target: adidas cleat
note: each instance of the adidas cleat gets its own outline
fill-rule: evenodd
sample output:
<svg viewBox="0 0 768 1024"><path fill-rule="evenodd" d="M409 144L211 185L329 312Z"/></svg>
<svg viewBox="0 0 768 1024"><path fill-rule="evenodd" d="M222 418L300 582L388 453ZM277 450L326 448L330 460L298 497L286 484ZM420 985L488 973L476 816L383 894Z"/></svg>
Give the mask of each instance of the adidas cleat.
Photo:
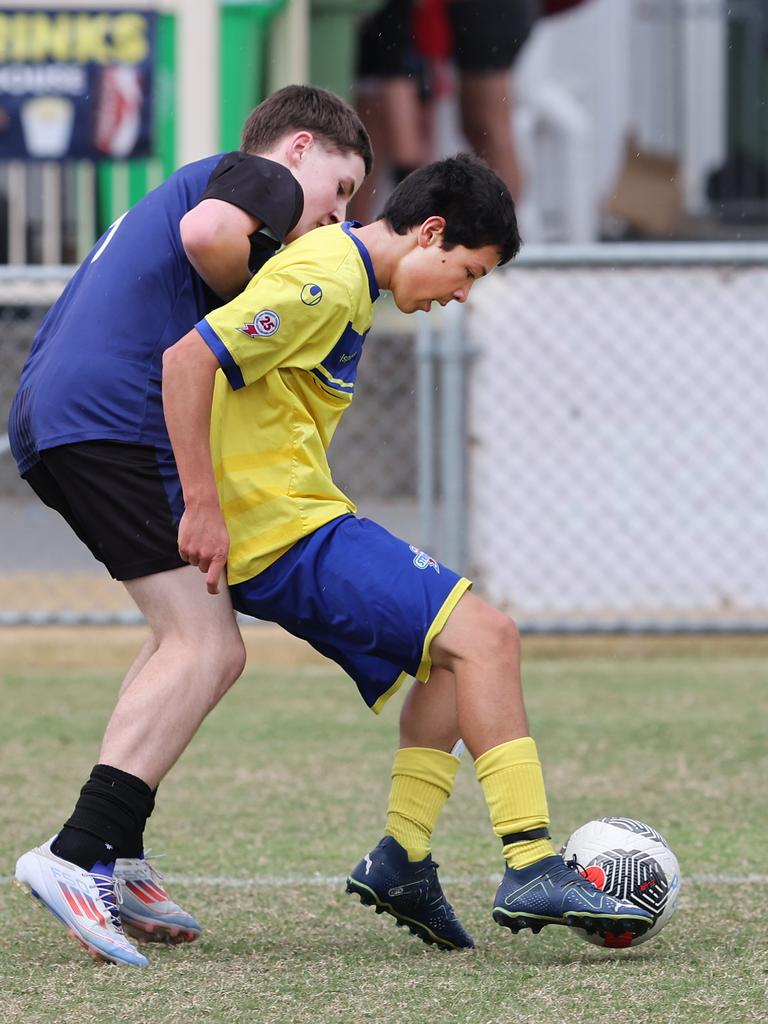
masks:
<svg viewBox="0 0 768 1024"><path fill-rule="evenodd" d="M437 876L437 864L429 855L419 862L410 862L404 849L390 836L385 836L374 850L359 863L347 880L346 893L359 895L361 903L374 907L377 914L387 913L394 917L398 926L407 926L410 932L425 942L446 950L475 947L474 941L461 924L444 895Z"/></svg>
<svg viewBox="0 0 768 1024"><path fill-rule="evenodd" d="M171 899L162 885L162 876L148 859L140 858L118 858L115 865L114 877L120 881L122 889L122 900L120 906L120 916L124 930L132 937L142 942L164 942L172 945L194 941L203 929L199 922Z"/></svg>
<svg viewBox="0 0 768 1024"><path fill-rule="evenodd" d="M148 960L127 940L122 927L119 910L120 884L111 875L111 866L95 865L103 870L88 871L53 854L50 849L52 840L24 854L17 861L15 879L17 884L44 906L67 927L71 936L96 960L126 966L148 966Z"/></svg>
<svg viewBox="0 0 768 1024"><path fill-rule="evenodd" d="M589 933L604 937L628 934L633 938L645 933L655 922L651 914L631 903L620 901L599 890L576 870L566 864L560 856L551 856L520 870L507 869L496 894L492 915L496 922L515 933L529 927L535 934L548 924L556 924L580 928Z"/></svg>

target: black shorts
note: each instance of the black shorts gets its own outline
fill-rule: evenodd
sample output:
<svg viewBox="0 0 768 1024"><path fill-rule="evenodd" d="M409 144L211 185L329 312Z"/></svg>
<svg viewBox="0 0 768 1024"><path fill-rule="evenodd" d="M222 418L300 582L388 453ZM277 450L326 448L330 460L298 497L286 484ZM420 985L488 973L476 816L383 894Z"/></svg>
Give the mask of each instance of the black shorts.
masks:
<svg viewBox="0 0 768 1024"><path fill-rule="evenodd" d="M374 77L379 78L408 77L420 82L426 72L426 63L416 50L412 26L413 0L390 0L362 20L358 36L357 65L356 73L358 78Z"/></svg>
<svg viewBox="0 0 768 1024"><path fill-rule="evenodd" d="M540 0L449 0L446 6L452 28L454 61L461 71L472 73L484 73L508 69L512 66L533 28L540 11Z"/></svg>
<svg viewBox="0 0 768 1024"><path fill-rule="evenodd" d="M450 20L453 38L453 58L460 71L472 73L493 72L510 68L530 34L541 11L541 0L447 0L446 9ZM425 72L425 63L416 52L412 23L414 0L389 0L362 21L358 43L358 77L412 77L418 80Z"/></svg>
<svg viewBox="0 0 768 1024"><path fill-rule="evenodd" d="M187 564L178 556L177 529L183 509L180 483L172 455L155 447L97 440L51 448L40 453L40 461L24 474L24 478L45 504L60 513L98 561L102 562L115 580L128 580L181 567Z"/></svg>

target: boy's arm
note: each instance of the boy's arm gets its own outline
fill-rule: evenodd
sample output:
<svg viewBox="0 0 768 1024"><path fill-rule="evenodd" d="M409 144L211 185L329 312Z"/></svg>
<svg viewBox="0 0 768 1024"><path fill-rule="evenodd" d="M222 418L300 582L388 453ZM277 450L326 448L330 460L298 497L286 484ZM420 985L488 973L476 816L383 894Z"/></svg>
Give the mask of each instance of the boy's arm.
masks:
<svg viewBox="0 0 768 1024"><path fill-rule="evenodd" d="M180 223L181 238L187 257L197 273L217 295L226 300L235 296L245 287L251 275L249 264L251 245L250 236L262 227L262 221L229 202L210 198L205 199L185 214Z"/></svg>
<svg viewBox="0 0 768 1024"><path fill-rule="evenodd" d="M221 575L225 567L229 545L229 538L219 503L212 463L209 438L212 400L216 372L219 368L219 361L194 328L178 342L165 351L163 358L163 403L165 418L182 486L185 509L179 525L178 542L181 557L204 572L209 593L218 594Z"/></svg>
<svg viewBox="0 0 768 1024"><path fill-rule="evenodd" d="M199 203L184 215L180 223L181 240L188 258L197 272L215 293L228 301L243 290L249 279L280 246L284 237L296 225L303 210L303 193L299 184L287 168L271 160L239 151L224 155L214 170Z"/></svg>

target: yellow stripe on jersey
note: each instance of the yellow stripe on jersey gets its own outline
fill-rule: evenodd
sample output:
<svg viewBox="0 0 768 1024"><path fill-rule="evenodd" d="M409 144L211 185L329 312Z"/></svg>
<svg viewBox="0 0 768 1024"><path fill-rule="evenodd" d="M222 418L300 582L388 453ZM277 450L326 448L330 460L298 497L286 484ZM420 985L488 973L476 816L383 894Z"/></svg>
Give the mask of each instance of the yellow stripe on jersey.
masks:
<svg viewBox="0 0 768 1024"><path fill-rule="evenodd" d="M354 384L336 378L331 375L322 364L318 364L314 372L317 374L321 374L332 384L345 390L347 389L354 390Z"/></svg>
<svg viewBox="0 0 768 1024"><path fill-rule="evenodd" d="M233 585L258 575L299 540L338 516L356 511L354 503L333 484L326 453L341 417L352 401L361 349L373 318L373 302L378 293L366 252L340 224L312 231L272 258L233 301L209 314L196 328L222 364L214 388L211 430L211 447L220 501L230 536L228 579Z"/></svg>

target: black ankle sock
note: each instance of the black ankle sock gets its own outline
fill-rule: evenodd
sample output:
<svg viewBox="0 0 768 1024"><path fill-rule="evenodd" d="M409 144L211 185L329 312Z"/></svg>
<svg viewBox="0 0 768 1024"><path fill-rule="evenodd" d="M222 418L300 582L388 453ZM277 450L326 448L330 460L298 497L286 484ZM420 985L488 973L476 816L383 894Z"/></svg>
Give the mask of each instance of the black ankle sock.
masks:
<svg viewBox="0 0 768 1024"><path fill-rule="evenodd" d="M107 765L96 765L81 792L73 813L65 824L51 848L55 854L88 870L98 861L107 864L119 857L138 857L142 851L144 826L154 806L154 794L142 779Z"/></svg>
<svg viewBox="0 0 768 1024"><path fill-rule="evenodd" d="M114 848L102 839L79 829L64 825L51 846L52 852L57 856L90 871L94 865L100 862L107 865L115 861L116 855Z"/></svg>

